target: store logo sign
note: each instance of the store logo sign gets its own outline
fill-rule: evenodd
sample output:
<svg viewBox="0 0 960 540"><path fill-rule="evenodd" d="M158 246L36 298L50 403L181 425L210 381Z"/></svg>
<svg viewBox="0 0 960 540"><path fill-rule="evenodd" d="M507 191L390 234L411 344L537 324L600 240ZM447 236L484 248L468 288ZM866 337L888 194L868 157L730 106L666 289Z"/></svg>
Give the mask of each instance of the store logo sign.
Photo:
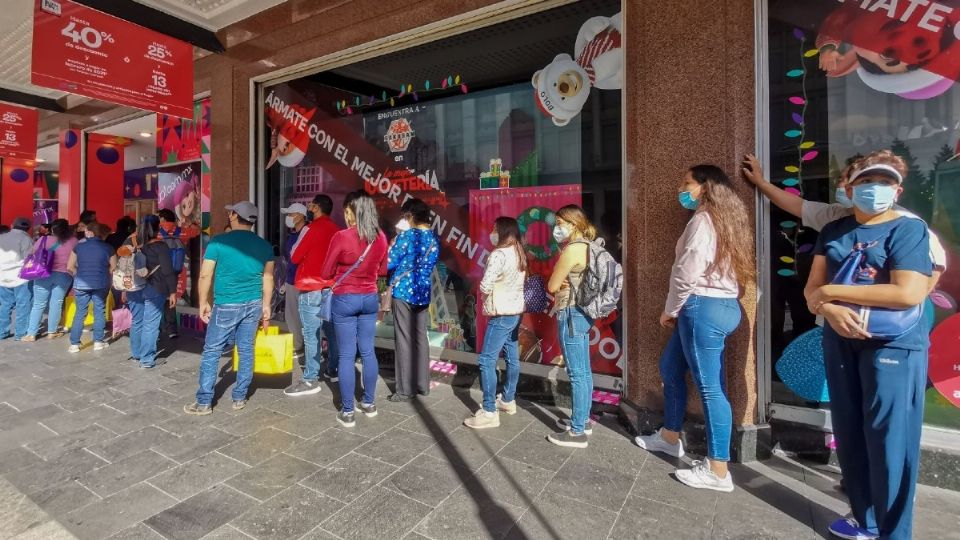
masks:
<svg viewBox="0 0 960 540"><path fill-rule="evenodd" d="M56 0L42 0L41 5L41 10L56 16L61 16L62 10L60 2Z"/></svg>
<svg viewBox="0 0 960 540"><path fill-rule="evenodd" d="M391 152L396 153L406 151L415 134L409 121L403 117L392 121L384 138Z"/></svg>

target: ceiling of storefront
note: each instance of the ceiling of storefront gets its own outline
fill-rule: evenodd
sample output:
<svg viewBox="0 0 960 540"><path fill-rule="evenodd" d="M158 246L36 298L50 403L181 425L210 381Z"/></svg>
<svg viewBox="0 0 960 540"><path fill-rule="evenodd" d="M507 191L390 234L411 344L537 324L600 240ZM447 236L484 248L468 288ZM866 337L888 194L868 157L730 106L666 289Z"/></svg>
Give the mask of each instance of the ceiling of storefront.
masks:
<svg viewBox="0 0 960 540"><path fill-rule="evenodd" d="M132 142L125 150L124 156L125 170L156 166L156 114L152 113L96 131L98 133L130 138ZM38 147L38 158L44 160L37 165L37 170L59 170L59 147L56 143ZM147 133L151 137L143 137L141 133Z"/></svg>
<svg viewBox="0 0 960 540"><path fill-rule="evenodd" d="M285 0L134 0L140 3L149 6L197 25L215 31L237 22L281 3Z"/></svg>

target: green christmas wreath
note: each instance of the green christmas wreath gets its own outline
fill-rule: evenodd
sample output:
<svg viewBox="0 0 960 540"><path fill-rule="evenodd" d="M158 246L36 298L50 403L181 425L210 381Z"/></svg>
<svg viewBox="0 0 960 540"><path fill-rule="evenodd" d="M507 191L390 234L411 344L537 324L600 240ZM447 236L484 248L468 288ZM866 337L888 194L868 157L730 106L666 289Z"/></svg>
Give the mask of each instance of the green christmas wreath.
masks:
<svg viewBox="0 0 960 540"><path fill-rule="evenodd" d="M521 213L517 218L519 229L521 236L525 236L529 226L537 222L543 222L551 231L556 223L556 218L555 213L550 208L536 206L528 208ZM546 247L537 245L526 244L527 251L536 259L542 261L546 261L550 259L559 252L560 248L556 241L551 234L549 237L549 241Z"/></svg>

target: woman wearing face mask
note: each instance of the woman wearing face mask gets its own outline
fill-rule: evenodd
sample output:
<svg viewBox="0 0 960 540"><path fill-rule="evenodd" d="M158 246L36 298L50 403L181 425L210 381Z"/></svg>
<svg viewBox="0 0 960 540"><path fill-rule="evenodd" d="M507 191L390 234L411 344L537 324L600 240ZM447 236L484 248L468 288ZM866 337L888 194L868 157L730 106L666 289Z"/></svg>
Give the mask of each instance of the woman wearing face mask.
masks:
<svg viewBox="0 0 960 540"><path fill-rule="evenodd" d="M895 160L877 160L854 171L845 191L854 204L854 215L830 223L821 232L805 294L811 311L825 318L823 345L837 453L853 515L833 522L829 531L842 538L876 538L907 539L911 537L912 511L919 460L919 447L927 376L928 328L920 314L912 324L907 319L886 329L883 340L870 334L871 320L861 317L860 306L912 311L924 301L933 267L927 230L922 221L902 216L893 207L902 190L903 177ZM846 260L862 253L862 258L849 279L839 278L844 284L833 284Z"/></svg>
<svg viewBox="0 0 960 540"><path fill-rule="evenodd" d="M499 427L499 411L509 414L516 414L515 394L520 372L518 337L520 322L524 309L524 284L527 267L526 255L522 245L517 219L509 217L498 217L490 236L491 244L497 248L490 255L479 287L483 296L483 311L485 316L489 317L479 362L483 399L482 408L464 422L467 427L478 429ZM505 351L506 377L502 396L496 396L497 379L496 366L501 350Z"/></svg>
<svg viewBox="0 0 960 540"><path fill-rule="evenodd" d="M394 316L395 342L395 368L396 382L395 393L387 399L394 402L407 401L416 394L429 395L429 343L427 334L431 296L431 277L439 257L439 239L431 229L431 213L429 208L421 199L410 199L401 206L401 218L396 227L398 234L388 252L388 270L392 287L391 308Z"/></svg>
<svg viewBox="0 0 960 540"><path fill-rule="evenodd" d="M321 279L333 281L332 316L339 360L339 383L342 405L336 420L345 427L355 427L354 398L356 375L354 364L358 349L362 360L363 398L358 408L368 417L376 416L375 395L378 373L378 367L374 344L379 301L377 286L378 277L387 273L387 240L379 225L379 219L374 199L362 190L347 194L344 203L344 217L348 228L333 234L320 274Z"/></svg>
<svg viewBox="0 0 960 540"><path fill-rule="evenodd" d="M596 239L597 231L581 208L569 204L556 212L556 224L553 231L554 238L563 248L546 288L555 298L559 340L572 390L572 412L569 428L562 432L548 436L549 441L560 446L582 448L588 447L587 435L590 431L589 414L592 401L593 384L589 350L589 332L594 322L576 304L575 292L579 289L588 261L588 248L587 243Z"/></svg>
<svg viewBox="0 0 960 540"><path fill-rule="evenodd" d="M702 399L707 435L707 460L694 461L691 469L677 469L675 477L690 487L728 492L734 489L728 466L733 415L722 381L725 340L740 325L741 309L737 300L742 286L754 278L755 270L751 240L743 232L749 229L747 207L733 189L730 180L722 170L712 165L696 165L686 173L679 188L679 204L694 213L677 243L675 260L671 274L668 294L660 321L661 326L672 329L672 334L661 356L660 371L664 387L664 423L662 429L652 435L636 437L635 441L640 447L652 452L662 452L678 458L685 454L680 439L687 399L686 373L689 371Z"/></svg>

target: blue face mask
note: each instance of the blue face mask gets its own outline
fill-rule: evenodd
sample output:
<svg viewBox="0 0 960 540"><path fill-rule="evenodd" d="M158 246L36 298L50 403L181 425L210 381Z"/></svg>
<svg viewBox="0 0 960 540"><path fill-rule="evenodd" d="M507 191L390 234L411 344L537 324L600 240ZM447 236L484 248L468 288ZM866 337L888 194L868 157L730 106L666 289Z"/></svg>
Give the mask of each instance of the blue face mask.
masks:
<svg viewBox="0 0 960 540"><path fill-rule="evenodd" d="M898 187L874 183L859 185L853 188L853 205L862 212L869 215L874 215L882 213L890 209L895 203Z"/></svg>
<svg viewBox="0 0 960 540"><path fill-rule="evenodd" d="M835 196L836 202L843 206L845 208L853 208L854 204L847 195L845 187L839 187L836 189Z"/></svg>
<svg viewBox="0 0 960 540"><path fill-rule="evenodd" d="M688 191L684 191L679 194L679 202L682 207L688 210L697 210L699 203L699 201L693 198L692 194Z"/></svg>

